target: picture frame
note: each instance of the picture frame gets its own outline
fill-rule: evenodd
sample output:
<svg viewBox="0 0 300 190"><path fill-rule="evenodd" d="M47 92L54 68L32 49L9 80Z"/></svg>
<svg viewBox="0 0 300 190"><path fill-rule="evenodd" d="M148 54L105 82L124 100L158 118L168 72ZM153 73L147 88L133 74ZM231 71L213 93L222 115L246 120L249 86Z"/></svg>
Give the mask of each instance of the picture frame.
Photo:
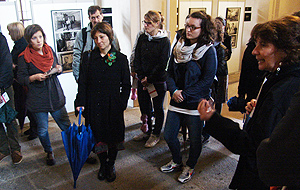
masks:
<svg viewBox="0 0 300 190"><path fill-rule="evenodd" d="M67 9L65 10L52 10L51 12L53 32L55 51L60 62L63 66L63 68L64 72L72 70L73 54L73 50L77 34L81 29L83 27L82 18L82 9ZM68 60L72 60L72 62L67 64L64 64L64 60L67 59L68 57ZM71 64L71 67L67 66Z"/></svg>
<svg viewBox="0 0 300 190"><path fill-rule="evenodd" d="M252 9L252 7L245 7L245 11L251 11Z"/></svg>
<svg viewBox="0 0 300 190"><path fill-rule="evenodd" d="M206 8L189 8L189 14L193 13L194 12L201 11L206 12Z"/></svg>
<svg viewBox="0 0 300 190"><path fill-rule="evenodd" d="M60 56L60 58L64 73L65 72L70 72L72 69L73 57L73 53L61 53Z"/></svg>
<svg viewBox="0 0 300 190"><path fill-rule="evenodd" d="M237 43L239 28L240 17L241 9L240 7L234 7L230 8L227 8L226 11L226 19L227 23L226 27L226 31L232 38L231 37L232 48L237 48Z"/></svg>
<svg viewBox="0 0 300 190"><path fill-rule="evenodd" d="M251 21L251 13L245 13L244 20L245 21Z"/></svg>

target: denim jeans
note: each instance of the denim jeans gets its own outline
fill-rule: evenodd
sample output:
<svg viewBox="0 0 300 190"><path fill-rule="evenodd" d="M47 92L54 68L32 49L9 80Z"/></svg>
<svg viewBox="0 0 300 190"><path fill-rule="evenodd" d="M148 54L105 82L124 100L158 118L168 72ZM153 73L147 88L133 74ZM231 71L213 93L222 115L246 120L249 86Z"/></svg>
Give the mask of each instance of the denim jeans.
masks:
<svg viewBox="0 0 300 190"><path fill-rule="evenodd" d="M189 156L186 165L192 168L194 168L197 163L199 157L202 149L202 145L201 136L204 122L200 120L200 116L198 116L188 115L172 111L168 111L165 127L164 132L164 138L166 141L172 154L173 161L176 163L182 163L182 157L180 151L180 143L177 137L181 126L183 125L187 126L189 133L190 141L190 145Z"/></svg>
<svg viewBox="0 0 300 190"><path fill-rule="evenodd" d="M15 119L10 123L5 123L5 125L7 130L5 133L4 127L2 123L0 123L0 153L7 155L17 150L18 151L20 151L21 147L19 144L18 139L18 128L17 130L18 125ZM13 108L14 108L14 93L12 87L12 86L8 88L7 87L6 91L10 99L7 103L7 104Z"/></svg>
<svg viewBox="0 0 300 190"><path fill-rule="evenodd" d="M160 135L164 120L164 113L163 104L166 91L166 83L155 83L154 85L156 90L158 94L158 96L154 98L152 98L152 102L150 96L147 90L143 90L143 86L139 80L138 83L138 100L140 108L141 114L146 114L148 117L148 122L147 122L149 131L148 129L147 135L153 133L154 135L158 136ZM152 104L153 102L155 121L155 125L152 133L152 121L151 120Z"/></svg>
<svg viewBox="0 0 300 190"><path fill-rule="evenodd" d="M43 147L45 152L52 152L52 149L49 137L48 128L48 112L35 112L37 113L33 113L36 119L37 127L37 132L41 143ZM70 121L65 107L62 107L61 109L50 113L56 122L59 127L62 131L67 130L70 125Z"/></svg>

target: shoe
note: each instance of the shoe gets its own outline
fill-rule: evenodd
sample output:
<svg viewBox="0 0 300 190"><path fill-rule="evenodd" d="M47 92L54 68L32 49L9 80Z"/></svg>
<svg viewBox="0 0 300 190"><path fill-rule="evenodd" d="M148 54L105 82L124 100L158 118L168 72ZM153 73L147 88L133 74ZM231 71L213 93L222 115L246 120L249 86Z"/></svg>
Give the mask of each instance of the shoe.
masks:
<svg viewBox="0 0 300 190"><path fill-rule="evenodd" d="M49 152L47 153L47 157L46 161L47 165L51 166L55 165L55 161L54 154L53 152Z"/></svg>
<svg viewBox="0 0 300 190"><path fill-rule="evenodd" d="M1 153L0 153L0 163L5 157L9 156Z"/></svg>
<svg viewBox="0 0 300 190"><path fill-rule="evenodd" d="M160 140L160 137L153 134L151 134L150 138L146 141L145 146L147 148L151 148L155 146Z"/></svg>
<svg viewBox="0 0 300 190"><path fill-rule="evenodd" d="M13 164L17 164L21 163L21 162L23 158L23 157L20 151L15 151L11 154L12 158Z"/></svg>
<svg viewBox="0 0 300 190"><path fill-rule="evenodd" d="M186 183L186 182L190 181L194 173L194 169L190 168L189 166L185 166L182 173L181 174L178 178L178 181L182 183Z"/></svg>
<svg viewBox="0 0 300 190"><path fill-rule="evenodd" d="M32 140L37 138L38 136L34 134L31 133L27 138L29 139L27 140Z"/></svg>
<svg viewBox="0 0 300 190"><path fill-rule="evenodd" d="M175 163L172 159L170 162L160 168L160 169L163 173L167 173L175 171L179 171L183 169L182 168L183 164L182 163L180 164Z"/></svg>
<svg viewBox="0 0 300 190"><path fill-rule="evenodd" d="M96 164L97 163L97 159L92 157L93 156L88 156L88 157L85 162L89 164Z"/></svg>
<svg viewBox="0 0 300 190"><path fill-rule="evenodd" d="M110 166L107 164L106 169L106 178L108 182L113 182L116 178L116 173L114 165Z"/></svg>
<svg viewBox="0 0 300 190"><path fill-rule="evenodd" d="M106 170L107 164L102 164L104 165L101 164L98 174L98 179L102 181L103 180L106 178Z"/></svg>
<svg viewBox="0 0 300 190"><path fill-rule="evenodd" d="M137 135L133 137L133 140L136 141L140 141L148 139L150 136L151 135L144 133L139 134L141 135Z"/></svg>

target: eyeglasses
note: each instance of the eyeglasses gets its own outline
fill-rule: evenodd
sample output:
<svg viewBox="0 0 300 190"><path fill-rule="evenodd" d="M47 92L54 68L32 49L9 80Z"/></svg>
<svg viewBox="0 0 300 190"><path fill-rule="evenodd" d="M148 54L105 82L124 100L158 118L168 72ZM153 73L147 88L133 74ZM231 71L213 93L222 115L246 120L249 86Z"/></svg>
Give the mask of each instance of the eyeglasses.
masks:
<svg viewBox="0 0 300 190"><path fill-rule="evenodd" d="M144 20L143 19L142 23L147 25L151 25L152 23L153 22L148 22Z"/></svg>
<svg viewBox="0 0 300 190"><path fill-rule="evenodd" d="M188 28L192 31L197 30L195 29L200 29L201 27L192 26L185 24L185 29L189 29Z"/></svg>

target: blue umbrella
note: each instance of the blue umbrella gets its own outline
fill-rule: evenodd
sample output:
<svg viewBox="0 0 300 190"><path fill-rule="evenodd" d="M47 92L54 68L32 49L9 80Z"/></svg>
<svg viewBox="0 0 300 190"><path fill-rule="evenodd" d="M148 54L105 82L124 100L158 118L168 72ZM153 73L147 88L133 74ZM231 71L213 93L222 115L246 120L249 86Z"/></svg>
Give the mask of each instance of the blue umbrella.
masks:
<svg viewBox="0 0 300 190"><path fill-rule="evenodd" d="M81 124L81 121L82 109L80 109L79 114L79 120L78 122L79 126L78 126L74 123L66 130L61 132L64 145L67 156L72 170L74 181L74 188L76 188L76 181L83 166L91 151L95 144L94 138L92 132L89 125L87 128L85 125Z"/></svg>

